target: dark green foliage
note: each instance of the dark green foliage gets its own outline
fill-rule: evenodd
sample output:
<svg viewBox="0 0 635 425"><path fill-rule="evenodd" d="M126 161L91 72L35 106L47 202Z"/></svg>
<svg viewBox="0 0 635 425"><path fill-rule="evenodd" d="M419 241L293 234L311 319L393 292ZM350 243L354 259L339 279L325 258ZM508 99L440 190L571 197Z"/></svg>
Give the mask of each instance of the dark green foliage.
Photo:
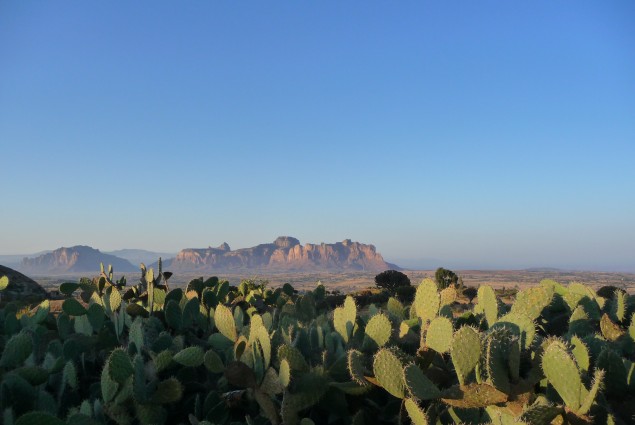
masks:
<svg viewBox="0 0 635 425"><path fill-rule="evenodd" d="M443 289L450 286L456 286L458 282L459 278L453 271L441 267L436 270L435 275L435 279L440 289Z"/></svg>
<svg viewBox="0 0 635 425"><path fill-rule="evenodd" d="M376 286L380 288L385 289L391 292L395 292L398 288L411 286L411 282L407 275L403 273L396 270L387 270L382 272L375 276L375 282Z"/></svg>

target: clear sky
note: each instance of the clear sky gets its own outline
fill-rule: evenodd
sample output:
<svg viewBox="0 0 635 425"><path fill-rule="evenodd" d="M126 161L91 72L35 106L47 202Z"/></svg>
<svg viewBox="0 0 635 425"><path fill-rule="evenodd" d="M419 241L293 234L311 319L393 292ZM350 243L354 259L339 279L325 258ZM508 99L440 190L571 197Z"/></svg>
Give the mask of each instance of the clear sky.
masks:
<svg viewBox="0 0 635 425"><path fill-rule="evenodd" d="M635 2L629 0L595 1L221 1L49 1L5 0L0 7L0 254L21 254L84 243L103 250L134 248L168 251L228 243L235 249L273 240L277 235L292 235L304 242L335 242L346 238L375 244L389 261L435 259L448 266L513 267L543 266L635 270Z"/></svg>

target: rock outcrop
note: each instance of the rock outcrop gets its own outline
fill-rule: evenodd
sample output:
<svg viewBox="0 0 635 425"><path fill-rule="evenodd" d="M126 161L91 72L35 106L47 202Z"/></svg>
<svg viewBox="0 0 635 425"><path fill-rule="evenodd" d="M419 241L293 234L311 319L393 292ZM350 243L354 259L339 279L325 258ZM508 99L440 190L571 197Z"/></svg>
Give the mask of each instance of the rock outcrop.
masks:
<svg viewBox="0 0 635 425"><path fill-rule="evenodd" d="M219 248L184 249L177 254L176 258L165 264L173 272L196 271L240 271L244 270L277 271L382 271L390 268L394 269L398 267L385 261L373 245L364 244L357 242L353 242L349 239L331 244L311 244L301 245L299 240L292 237L285 236L277 238L274 242L232 251L227 243L223 243Z"/></svg>
<svg viewBox="0 0 635 425"><path fill-rule="evenodd" d="M9 284L7 288L0 292L0 299L3 301L21 300L25 302L32 302L46 298L48 295L45 289L44 289L35 281L21 273L8 267L2 266L0 264L0 277L7 276L9 280Z"/></svg>
<svg viewBox="0 0 635 425"><path fill-rule="evenodd" d="M101 252L88 246L74 246L69 248L64 247L55 250L49 253L32 258L24 258L19 269L23 272L33 274L48 274L52 275L85 272L94 273L99 271L100 263L103 263L105 266L112 265L116 272L131 272L139 270L128 261L118 257Z"/></svg>

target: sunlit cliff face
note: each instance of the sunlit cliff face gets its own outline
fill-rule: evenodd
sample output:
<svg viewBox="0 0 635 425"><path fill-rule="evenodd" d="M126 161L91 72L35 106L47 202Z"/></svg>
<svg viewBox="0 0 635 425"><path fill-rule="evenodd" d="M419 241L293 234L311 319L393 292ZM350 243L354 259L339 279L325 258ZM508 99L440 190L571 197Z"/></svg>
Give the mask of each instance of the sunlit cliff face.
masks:
<svg viewBox="0 0 635 425"><path fill-rule="evenodd" d="M334 244L307 244L303 246L297 239L290 237L279 237L272 243L231 251L226 243L219 248L191 249L181 250L170 267L175 270L190 268L203 268L224 269L256 267L264 267L269 270L357 270L380 271L391 267L376 250L374 246L352 241L348 239Z"/></svg>

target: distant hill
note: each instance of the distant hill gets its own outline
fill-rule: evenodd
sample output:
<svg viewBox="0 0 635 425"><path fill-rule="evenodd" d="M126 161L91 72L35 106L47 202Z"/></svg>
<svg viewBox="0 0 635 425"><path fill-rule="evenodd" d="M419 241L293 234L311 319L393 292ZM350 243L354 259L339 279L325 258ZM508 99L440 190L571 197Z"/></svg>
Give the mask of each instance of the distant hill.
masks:
<svg viewBox="0 0 635 425"><path fill-rule="evenodd" d="M388 269L399 269L398 266L386 262L373 245L364 244L347 239L341 242L329 244L309 244L301 245L298 239L287 236L281 236L271 243L261 244L254 247L240 249L232 251L229 245L225 243L216 248L188 249L181 250L174 259L164 262L164 270L169 270L173 272L206 271L247 271L251 270L266 271L363 271L382 271Z"/></svg>
<svg viewBox="0 0 635 425"><path fill-rule="evenodd" d="M103 253L96 249L86 246L62 247L48 253L32 258L24 258L21 263L19 268L23 273L38 274L61 274L81 272L88 272L93 273L99 270L100 263L113 266L115 272L126 272L137 271L137 267L132 265L129 261L109 254Z"/></svg>
<svg viewBox="0 0 635 425"><path fill-rule="evenodd" d="M41 251L36 253L30 254L20 254L22 255L14 254L10 254L0 255L0 263L6 267L14 268L18 268L25 257L34 257L51 252L50 250L48 251Z"/></svg>
<svg viewBox="0 0 635 425"><path fill-rule="evenodd" d="M36 299L42 299L47 298L47 292L35 281L21 273L8 267L0 265L0 277L5 276L9 277L9 285L4 291L0 292L0 298L3 301L10 301L20 299L26 302L30 302Z"/></svg>
<svg viewBox="0 0 635 425"><path fill-rule="evenodd" d="M173 258L178 254L174 253L162 253L139 249L122 249L120 250L105 252L104 253L116 256L123 259L127 260L134 265L137 266L141 263L148 265L158 261L159 257L163 260Z"/></svg>

